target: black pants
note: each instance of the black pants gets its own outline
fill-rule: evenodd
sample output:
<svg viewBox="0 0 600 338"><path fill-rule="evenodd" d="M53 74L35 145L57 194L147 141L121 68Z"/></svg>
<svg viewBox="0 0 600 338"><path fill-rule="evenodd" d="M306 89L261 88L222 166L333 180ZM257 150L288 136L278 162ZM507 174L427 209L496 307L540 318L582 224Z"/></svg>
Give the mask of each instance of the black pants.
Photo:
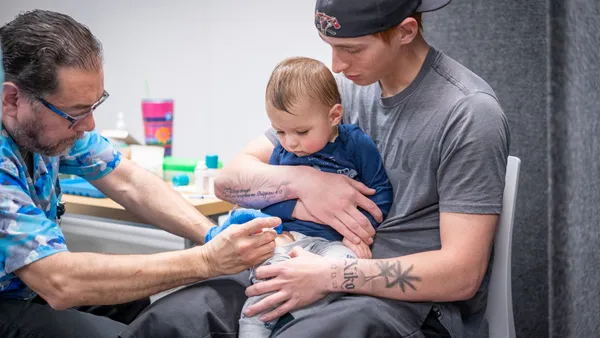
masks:
<svg viewBox="0 0 600 338"><path fill-rule="evenodd" d="M145 308L151 303L148 298L129 303L112 306L89 306L69 309L61 311L53 310L40 296L28 301L12 299L5 299L0 297L0 337L7 338L80 338L110 337L114 338Z"/></svg>
<svg viewBox="0 0 600 338"><path fill-rule="evenodd" d="M155 302L134 320L121 334L122 338L182 337L215 338L233 338L237 336L240 313L246 298L244 292L249 283L249 274L246 272L235 276L217 278L196 284L173 293ZM355 296L347 295L317 311L312 315L297 320L288 316L281 319L276 332L271 336L276 338L327 337L362 338L369 337L409 337L414 338L449 337L447 332L437 319L429 303L413 303L363 296Z"/></svg>

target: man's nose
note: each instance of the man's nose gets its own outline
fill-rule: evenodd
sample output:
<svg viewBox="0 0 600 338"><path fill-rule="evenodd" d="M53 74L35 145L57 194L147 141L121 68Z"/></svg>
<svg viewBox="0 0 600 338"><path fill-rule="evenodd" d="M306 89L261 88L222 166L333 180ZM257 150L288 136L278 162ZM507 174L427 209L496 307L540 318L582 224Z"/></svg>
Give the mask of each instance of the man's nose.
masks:
<svg viewBox="0 0 600 338"><path fill-rule="evenodd" d="M73 128L73 130L78 131L82 131L89 132L94 130L95 128L95 120L93 114L90 114L82 120L77 123Z"/></svg>
<svg viewBox="0 0 600 338"><path fill-rule="evenodd" d="M349 63L343 61L335 50L333 50L332 53L332 69L334 73L340 73L349 68Z"/></svg>

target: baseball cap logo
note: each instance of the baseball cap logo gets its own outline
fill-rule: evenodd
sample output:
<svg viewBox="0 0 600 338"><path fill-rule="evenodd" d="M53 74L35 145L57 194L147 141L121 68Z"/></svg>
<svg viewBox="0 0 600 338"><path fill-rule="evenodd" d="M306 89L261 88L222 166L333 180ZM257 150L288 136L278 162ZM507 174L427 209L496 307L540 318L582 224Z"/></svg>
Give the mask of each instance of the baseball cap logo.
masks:
<svg viewBox="0 0 600 338"><path fill-rule="evenodd" d="M338 21L336 17L331 16L317 10L315 14L315 24L317 28L322 34L327 35L331 35L335 36L336 34L335 30L339 29L341 26Z"/></svg>

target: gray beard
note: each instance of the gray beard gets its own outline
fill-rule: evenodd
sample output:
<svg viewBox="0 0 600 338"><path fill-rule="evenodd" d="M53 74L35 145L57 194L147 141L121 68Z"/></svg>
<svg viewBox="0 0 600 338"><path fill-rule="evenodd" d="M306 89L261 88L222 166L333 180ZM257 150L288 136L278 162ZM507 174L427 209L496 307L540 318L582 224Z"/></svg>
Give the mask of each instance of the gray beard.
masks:
<svg viewBox="0 0 600 338"><path fill-rule="evenodd" d="M34 124L27 124L23 127L17 128L12 136L18 147L32 153L37 153L43 156L51 157L58 156L65 154L67 150L71 148L77 139L76 137L64 140L52 145L43 145L40 141L40 126L36 123Z"/></svg>

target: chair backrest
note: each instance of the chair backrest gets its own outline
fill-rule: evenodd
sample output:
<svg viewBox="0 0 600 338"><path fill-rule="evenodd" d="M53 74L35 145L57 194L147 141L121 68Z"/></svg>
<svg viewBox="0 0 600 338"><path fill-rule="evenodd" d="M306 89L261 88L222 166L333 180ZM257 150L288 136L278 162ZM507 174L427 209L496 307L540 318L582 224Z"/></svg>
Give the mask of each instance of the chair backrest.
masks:
<svg viewBox="0 0 600 338"><path fill-rule="evenodd" d="M489 338L515 338L515 333L512 302L511 273L511 260L513 227L521 161L518 157L509 156L507 165L505 187L503 197L503 208L499 218L498 226L495 238L492 273L488 293L486 316L489 324Z"/></svg>

